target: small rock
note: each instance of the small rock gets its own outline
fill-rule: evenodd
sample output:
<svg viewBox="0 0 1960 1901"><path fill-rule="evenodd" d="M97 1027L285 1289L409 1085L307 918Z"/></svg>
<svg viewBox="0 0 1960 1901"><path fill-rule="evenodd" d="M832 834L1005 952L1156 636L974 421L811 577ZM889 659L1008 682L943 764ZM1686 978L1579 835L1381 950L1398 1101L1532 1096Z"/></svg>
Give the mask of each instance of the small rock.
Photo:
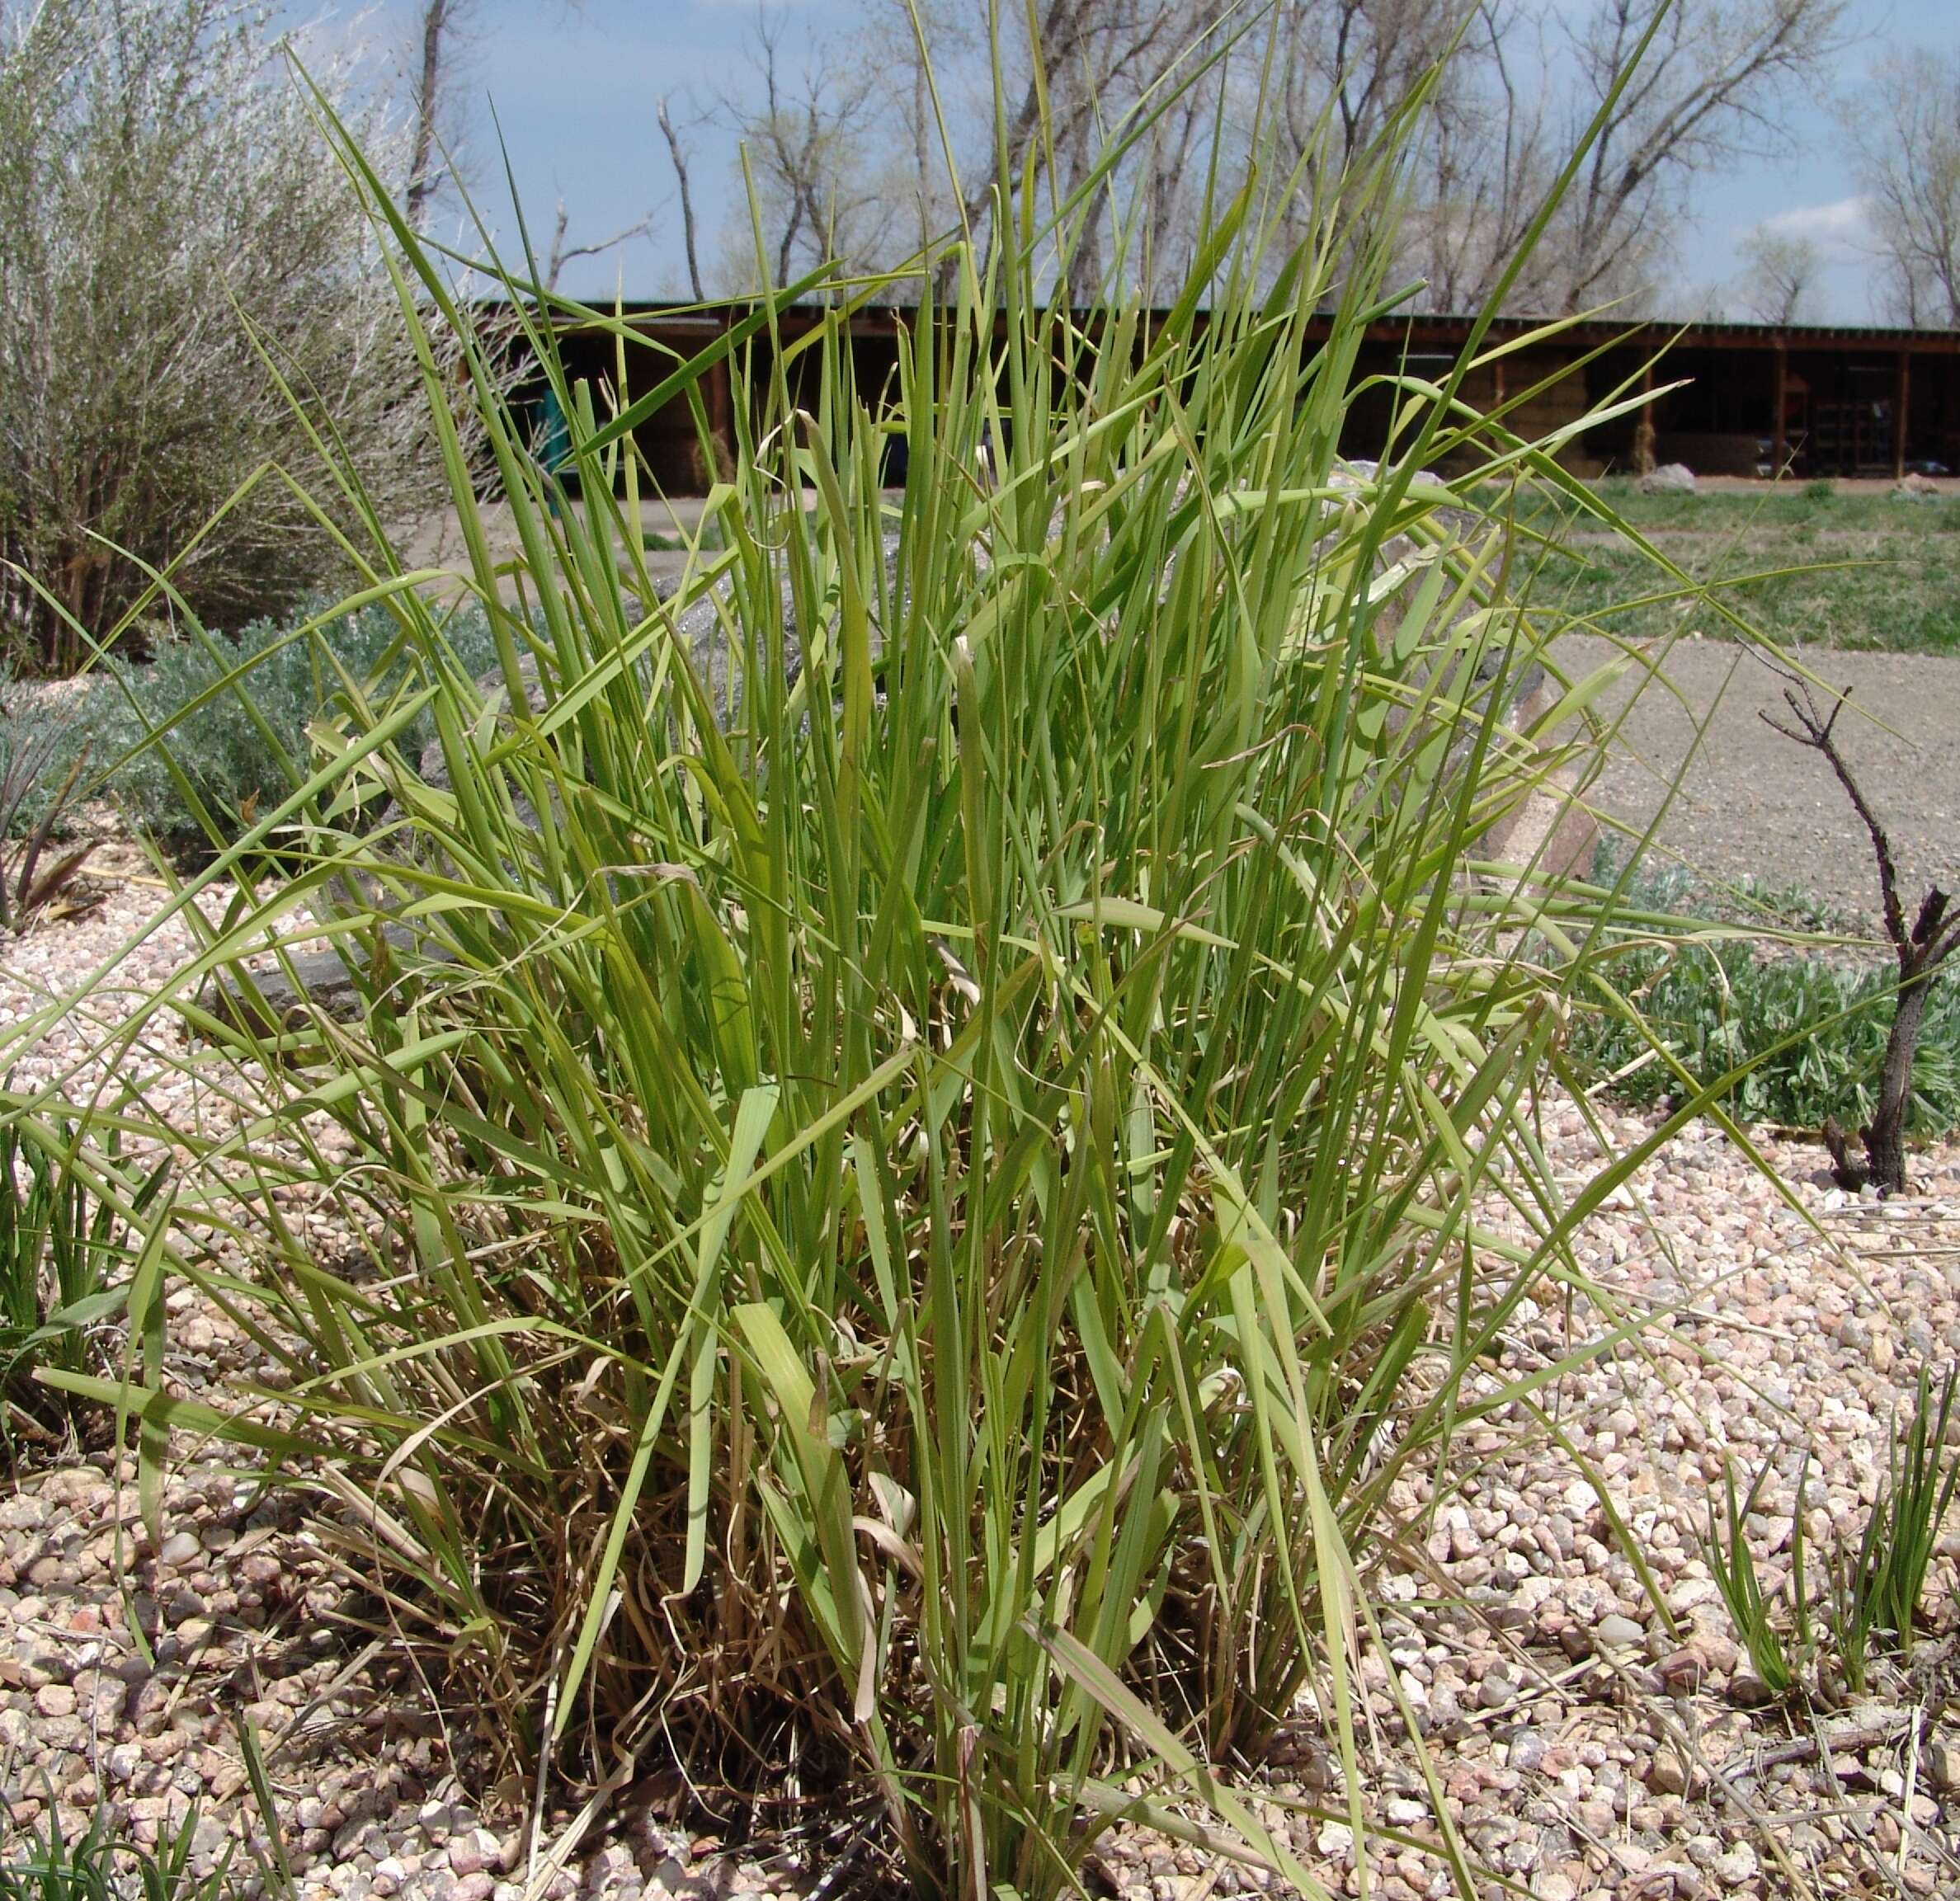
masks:
<svg viewBox="0 0 1960 1901"><path fill-rule="evenodd" d="M1667 1655L1656 1667L1662 1685L1671 1693L1682 1696L1691 1695L1700 1687L1709 1673L1706 1657L1698 1647L1691 1645Z"/></svg>
<svg viewBox="0 0 1960 1901"><path fill-rule="evenodd" d="M1711 1871L1723 1887L1733 1889L1753 1880L1758 1873L1758 1861L1754 1850L1746 1841L1736 1842L1712 1863Z"/></svg>
<svg viewBox="0 0 1960 1901"><path fill-rule="evenodd" d="M1697 492L1699 485L1693 471L1682 463L1670 463L1660 465L1640 478L1638 486L1642 492L1649 495L1675 493L1690 494Z"/></svg>
<svg viewBox="0 0 1960 1901"><path fill-rule="evenodd" d="M1687 1791L1689 1780L1686 1772L1671 1750L1664 1749L1656 1754L1646 1779L1647 1789L1657 1795L1682 1795Z"/></svg>
<svg viewBox="0 0 1960 1901"><path fill-rule="evenodd" d="M472 1876L496 1865L499 1860L499 1846L496 1837L485 1830L479 1828L454 1837L448 1844L446 1856L450 1870L460 1877Z"/></svg>
<svg viewBox="0 0 1960 1901"><path fill-rule="evenodd" d="M1529 1729L1521 1729L1511 1738L1507 1760L1508 1767L1523 1772L1534 1772L1543 1764L1550 1746L1547 1739L1540 1732Z"/></svg>
<svg viewBox="0 0 1960 1901"><path fill-rule="evenodd" d="M1645 1632L1642 1626L1628 1617L1615 1613L1602 1618L1595 1627L1593 1634L1595 1645L1602 1649L1615 1650L1638 1649L1645 1642Z"/></svg>
<svg viewBox="0 0 1960 1901"><path fill-rule="evenodd" d="M1764 1707L1775 1701L1775 1695L1768 1684L1745 1665L1737 1669L1729 1680L1727 1690L1727 1699L1737 1707L1749 1709Z"/></svg>
<svg viewBox="0 0 1960 1901"><path fill-rule="evenodd" d="M158 1552L159 1560L175 1568L190 1564L202 1554L202 1544L196 1534L186 1531L175 1533L166 1540Z"/></svg>

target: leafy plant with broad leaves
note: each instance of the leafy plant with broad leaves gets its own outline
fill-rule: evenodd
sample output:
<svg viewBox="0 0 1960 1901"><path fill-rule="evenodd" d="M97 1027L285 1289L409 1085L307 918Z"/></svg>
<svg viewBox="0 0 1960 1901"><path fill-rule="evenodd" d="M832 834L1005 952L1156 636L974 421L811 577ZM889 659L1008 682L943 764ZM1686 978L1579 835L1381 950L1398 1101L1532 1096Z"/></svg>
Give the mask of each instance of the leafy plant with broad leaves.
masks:
<svg viewBox="0 0 1960 1901"><path fill-rule="evenodd" d="M1486 1376L1524 1301L1589 1284L1569 1245L1576 1226L1703 1099L1574 1190L1539 1148L1534 1097L1562 1076L1565 1024L1612 938L1612 894L1500 860L1496 827L1593 750L1588 709L1628 660L1569 680L1489 494L1536 484L1610 520L1541 442L1463 402L1488 318L1439 383L1356 368L1382 287L1400 132L1323 204L1314 242L1274 254L1270 186L1212 205L1185 287L1161 313L1114 299L1086 321L1053 297L1088 199L1044 208L1033 180L1000 180L991 244L934 247L889 375L863 374L852 317L883 285L814 277L764 296L700 354L678 361L622 320L507 285L567 419L577 509L534 466L488 353L471 358L474 415L497 458L521 553L497 562L442 375L426 392L470 560L440 583L487 617L502 684L479 690L430 576L405 569L374 513L348 605L393 617L404 673L383 690L345 682L346 714L163 914L200 934L200 951L106 1047L167 1050L160 1015L196 1033L174 1056L227 1117L153 1128L190 1162L148 1215L128 1379L54 1376L141 1418L147 1466L177 1426L259 1446L329 1501L320 1523L441 1654L492 1748L612 1789L662 1755L763 1800L787 1765L931 1891L1059 1895L1119 1818L1191 1833L1321 1892L1226 1776L1309 1700L1335 1742L1361 1834L1355 1666L1406 1480L1447 1497L1454 1435L1526 1402L1564 1366ZM727 375L737 443L670 601L651 582L636 426L685 402L706 438L710 379ZM259 943L325 934L340 948L365 1005L358 1020L241 1029L198 998ZM243 1318L280 1379L193 1403L163 1381L163 1288L182 1279ZM466 328L442 272L346 139L340 148L396 247L405 321ZM551 315L615 338L613 395L567 379ZM1352 412L1387 400L1392 454L1371 468L1340 457ZM1540 665L1565 687L1529 732L1508 714ZM1149 115L1118 133L1091 188L1113 191ZM1443 1850L1466 1893L1473 1874L1435 1789ZM338 1212L339 1256L290 1212ZM426 777L411 733L432 722L444 769ZM893 435L909 445L902 492L880 486ZM194 901L232 877L239 896L214 920ZM103 1113L154 1126L148 1093ZM275 835L290 877L253 882Z"/></svg>
<svg viewBox="0 0 1960 1901"><path fill-rule="evenodd" d="M1868 1121L1876 1110L1897 974L1845 954L1861 938L1844 919L1824 916L1801 893L1740 893L1737 903L1681 877L1657 875L1636 866L1624 885L1628 915L1651 911L1659 928L1643 943L1631 931L1613 976L1618 993L1638 1004L1637 1014L1609 1009L1583 1014L1570 1045L1576 1067L1625 1102L1647 1106L1675 1099L1703 1078L1727 1077L1728 1102L1738 1117L1814 1129L1836 1112ZM1919 1136L1936 1137L1960 1125L1960 995L1937 987L1927 995L1912 1065L1907 1125Z"/></svg>

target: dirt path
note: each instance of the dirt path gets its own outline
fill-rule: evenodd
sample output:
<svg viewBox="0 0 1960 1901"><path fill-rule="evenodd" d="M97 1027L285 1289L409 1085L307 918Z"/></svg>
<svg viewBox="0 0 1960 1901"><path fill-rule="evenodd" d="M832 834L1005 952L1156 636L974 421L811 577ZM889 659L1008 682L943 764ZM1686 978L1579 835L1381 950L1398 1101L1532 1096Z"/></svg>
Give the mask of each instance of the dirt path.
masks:
<svg viewBox="0 0 1960 1901"><path fill-rule="evenodd" d="M1771 732L1758 714L1765 708L1788 718L1781 698L1785 682L1746 649L1725 642L1688 638L1675 644L1664 665L1672 694L1656 685L1639 695L1619 732L1595 800L1606 813L1644 830L1661 807L1668 785L1688 762L1684 783L1658 830L1656 854L1721 879L1755 878L1809 891L1878 927L1877 889L1873 857L1863 828L1823 759ZM1915 906L1929 879L1960 892L1960 658L1816 651L1804 658L1820 679L1853 695L1837 730L1843 751L1892 837L1906 906ZM1571 638L1559 649L1562 663L1581 672L1597 665L1612 651L1604 640ZM1607 704L1610 713L1625 706L1630 689L1623 686Z"/></svg>

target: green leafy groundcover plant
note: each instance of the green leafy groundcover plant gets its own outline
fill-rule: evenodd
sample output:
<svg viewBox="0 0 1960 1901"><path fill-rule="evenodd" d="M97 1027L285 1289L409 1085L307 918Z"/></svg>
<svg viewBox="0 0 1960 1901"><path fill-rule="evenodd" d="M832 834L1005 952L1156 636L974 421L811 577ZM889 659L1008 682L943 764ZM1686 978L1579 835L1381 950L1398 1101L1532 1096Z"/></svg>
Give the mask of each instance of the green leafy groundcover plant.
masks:
<svg viewBox="0 0 1960 1901"><path fill-rule="evenodd" d="M1574 1064L1623 1100L1643 1105L1676 1099L1695 1085L1682 1077L1712 1080L1737 1071L1727 1099L1734 1113L1746 1118L1815 1129L1830 1114L1849 1127L1868 1118L1875 1103L1897 973L1888 967L1752 942L1746 924L1694 935L1694 912L1707 915L1710 901L1676 880L1657 882L1642 878L1632 889L1658 909L1683 914L1683 933L1674 941L1632 947L1613 973L1614 984L1639 1003L1639 1022L1614 1009L1583 1014L1572 1042ZM1933 988L1915 1059L1910 1128L1936 1138L1960 1125L1960 987L1941 982ZM1663 1049L1680 1067L1656 1057Z"/></svg>
<svg viewBox="0 0 1960 1901"><path fill-rule="evenodd" d="M1504 515L1473 500L1487 484L1583 488L1458 393L1484 331L1443 386L1396 378L1391 455L1361 469L1336 454L1350 406L1384 393L1355 363L1381 283L1400 136L1391 137L1297 252L1265 242L1274 181L1211 206L1187 285L1160 317L1118 300L1084 323L1053 300L1086 198L1041 213L1032 185L1001 180L987 244L935 247L890 387L860 388L848 341L854 304L889 287L815 277L758 300L723 345L679 362L605 313L556 305L617 336L617 407L567 379L532 285L508 286L565 414L586 512L554 510L490 360L472 360L472 398L506 488L522 554L494 563L443 376L426 393L472 559L450 581L488 619L506 692L492 699L375 518L357 606L399 629L403 680L349 708L166 914L207 934L203 950L119 1034L167 1051L238 1114L154 1130L185 1160L142 1234L128 1381L50 1376L141 1417L148 1462L177 1425L252 1442L326 1500L321 1524L444 1661L488 1744L578 1782L619 1787L664 1757L766 1803L788 1768L926 1892L1055 1896L1119 1817L1204 1837L1321 1892L1225 1777L1309 1696L1344 1761L1348 1820L1363 1824L1352 1669L1403 1477L1446 1479L1452 1435L1533 1391L1544 1374L1479 1379L1519 1302L1576 1274L1568 1238L1645 1149L1569 1196L1534 1141L1532 1092L1557 1077L1567 1005L1602 954L1609 897L1490 865L1491 827L1586 748L1587 680L1527 736L1501 717L1558 628L1511 591ZM671 399L692 405L728 364L737 450L671 601L648 578L634 424ZM366 1008L356 1022L240 1032L196 1000L260 939L329 931L342 944ZM275 1390L193 1404L163 1385L164 1291L188 1280L238 1314L283 1372ZM445 277L343 139L402 261L403 312L454 313ZM1483 1198L1507 1199L1534 1239L1480 1228ZM191 901L217 878L245 881L217 925ZM879 487L890 435L910 445L902 493ZM1434 1790L1446 1853L1466 1894L1475 1878ZM1143 122L1114 141L1094 188L1110 191ZM323 1254L318 1213L339 1210L347 1252ZM436 731L445 771L422 775L420 725ZM137 1127L156 1113L134 1095L100 1113ZM821 313L784 335L784 308L822 293ZM274 835L288 877L252 882Z"/></svg>

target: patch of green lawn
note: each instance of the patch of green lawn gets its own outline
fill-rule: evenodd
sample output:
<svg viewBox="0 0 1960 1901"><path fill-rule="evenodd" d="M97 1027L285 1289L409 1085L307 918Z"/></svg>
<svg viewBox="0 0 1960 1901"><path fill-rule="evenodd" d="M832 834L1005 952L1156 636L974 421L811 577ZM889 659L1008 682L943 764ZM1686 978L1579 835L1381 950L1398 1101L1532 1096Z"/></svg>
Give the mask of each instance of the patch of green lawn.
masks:
<svg viewBox="0 0 1960 1901"><path fill-rule="evenodd" d="M1804 486L1680 495L1642 496L1630 482L1603 483L1602 497L1697 581L1725 583L1723 599L1772 639L1793 647L1940 653L1960 653L1960 496L1926 501L1896 497L1887 484L1826 495ZM1530 529L1546 539L1534 595L1539 604L1595 620L1601 630L1644 639L1687 627L1715 637L1733 630L1703 602L1640 601L1656 592L1649 562L1570 507L1548 508L1526 519Z"/></svg>

